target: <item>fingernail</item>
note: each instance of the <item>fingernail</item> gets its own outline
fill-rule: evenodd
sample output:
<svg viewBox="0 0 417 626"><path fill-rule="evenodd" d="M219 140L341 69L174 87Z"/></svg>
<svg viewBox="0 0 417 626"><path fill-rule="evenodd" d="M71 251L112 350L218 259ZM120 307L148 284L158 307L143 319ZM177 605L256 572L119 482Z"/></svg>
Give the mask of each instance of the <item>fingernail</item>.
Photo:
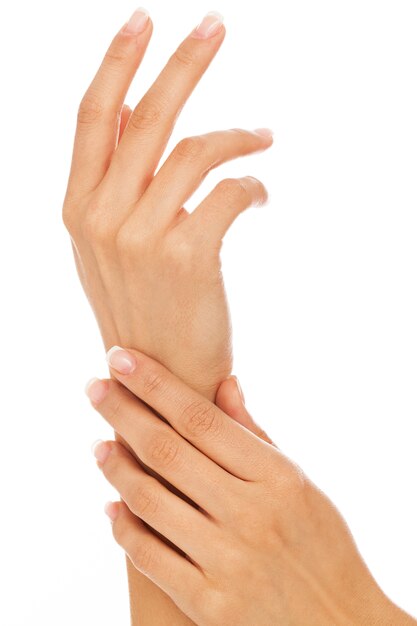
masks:
<svg viewBox="0 0 417 626"><path fill-rule="evenodd" d="M243 403L245 403L245 399L243 391L238 378L235 376L236 385L241 398Z"/></svg>
<svg viewBox="0 0 417 626"><path fill-rule="evenodd" d="M117 517L118 513L118 504L110 501L106 503L104 507L104 511L113 523Z"/></svg>
<svg viewBox="0 0 417 626"><path fill-rule="evenodd" d="M99 404L104 398L107 392L107 385L106 381L101 380L97 378L91 378L87 383L85 387L85 393L94 404Z"/></svg>
<svg viewBox="0 0 417 626"><path fill-rule="evenodd" d="M122 348L118 346L113 346L107 353L106 357L108 362L110 366L122 374L131 374L134 370L136 366L136 361L133 355L128 352Z"/></svg>
<svg viewBox="0 0 417 626"><path fill-rule="evenodd" d="M111 449L109 445L101 440L98 440L93 443L91 447L93 455L99 463L104 463L108 457Z"/></svg>
<svg viewBox="0 0 417 626"><path fill-rule="evenodd" d="M258 128L254 130L254 132L262 136L269 138L273 137L274 132L269 128Z"/></svg>
<svg viewBox="0 0 417 626"><path fill-rule="evenodd" d="M210 11L203 19L193 32L193 36L201 38L209 38L219 32L223 23L223 16L216 11Z"/></svg>
<svg viewBox="0 0 417 626"><path fill-rule="evenodd" d="M146 9L141 7L136 9L123 29L124 32L130 34L138 34L142 33L145 29L149 20L149 14Z"/></svg>

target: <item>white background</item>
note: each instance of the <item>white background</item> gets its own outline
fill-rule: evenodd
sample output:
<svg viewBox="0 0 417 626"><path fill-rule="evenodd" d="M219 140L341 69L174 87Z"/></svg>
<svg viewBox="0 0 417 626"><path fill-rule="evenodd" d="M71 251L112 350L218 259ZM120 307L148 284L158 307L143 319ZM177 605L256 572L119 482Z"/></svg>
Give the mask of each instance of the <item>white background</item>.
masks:
<svg viewBox="0 0 417 626"><path fill-rule="evenodd" d="M223 259L234 322L236 354L235 372L240 376L250 409L278 443L331 496L348 521L366 560L385 593L410 612L417 613L417 508L416 504L417 246L417 88L417 8L414 0L292 0L222 1L214 7L198 0L169 2L150 0L147 6L156 25L150 47L127 100L133 107L173 50L208 9L223 12L228 33L221 51L185 108L168 149L184 136L221 128L271 126L275 132L275 145L269 152L232 163L211 174L189 208L224 176L252 174L262 179L270 191L270 204L243 214L225 240ZM3 173L1 187L2 348L1 541L2 596L0 622L6 626L96 624L129 624L123 555L114 543L102 506L113 494L92 461L89 444L112 433L89 406L82 389L89 377L107 375L102 342L75 272L68 236L61 222L61 208L68 173L77 106L111 38L136 7L127 1L84 0L81 4L26 0L8 4L1 22L2 95L1 102Z"/></svg>

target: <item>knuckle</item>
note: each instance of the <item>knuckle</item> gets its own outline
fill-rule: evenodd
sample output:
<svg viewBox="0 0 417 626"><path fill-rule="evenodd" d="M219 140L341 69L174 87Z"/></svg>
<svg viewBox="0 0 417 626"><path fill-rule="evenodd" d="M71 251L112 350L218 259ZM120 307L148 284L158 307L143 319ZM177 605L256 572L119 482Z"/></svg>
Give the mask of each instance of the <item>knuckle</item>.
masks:
<svg viewBox="0 0 417 626"><path fill-rule="evenodd" d="M142 381L143 388L143 392L145 396L154 395L156 391L156 393L161 393L165 386L165 379L161 372L154 368L150 367L145 371L143 373L143 383Z"/></svg>
<svg viewBox="0 0 417 626"><path fill-rule="evenodd" d="M156 558L156 553L154 547L145 541L143 544L139 543L134 546L129 555L135 567L139 570L143 572L148 572L151 570Z"/></svg>
<svg viewBox="0 0 417 626"><path fill-rule="evenodd" d="M274 482L276 487L283 496L288 500L292 500L299 497L304 493L307 483L306 477L302 469L297 464L288 461L283 464L280 462L276 472L274 472Z"/></svg>
<svg viewBox="0 0 417 626"><path fill-rule="evenodd" d="M105 218L105 213L101 207L97 207L89 207L86 211L82 223L82 232L85 240L89 241L90 243L105 244L112 240L114 233L109 220Z"/></svg>
<svg viewBox="0 0 417 626"><path fill-rule="evenodd" d="M156 252L155 247L156 243L154 235L148 227L142 224L140 229L128 220L117 228L117 231L114 236L114 241L116 249L121 259L134 263L135 267L135 271L137 271L137 264L139 258L145 264L147 259L154 261Z"/></svg>
<svg viewBox="0 0 417 626"><path fill-rule="evenodd" d="M179 46L172 56L173 60L179 65L183 68L190 68L195 62L195 58L193 54L184 46Z"/></svg>
<svg viewBox="0 0 417 626"><path fill-rule="evenodd" d="M122 225L118 230L115 237L115 245L118 251L124 254L129 252L136 247L134 241L136 238L132 229Z"/></svg>
<svg viewBox="0 0 417 626"><path fill-rule="evenodd" d="M83 97L79 105L77 115L77 121L80 126L88 125L95 122L102 117L104 109L103 104L98 97L91 93L87 92Z"/></svg>
<svg viewBox="0 0 417 626"><path fill-rule="evenodd" d="M113 42L113 43L108 50L105 55L105 59L106 65L111 66L113 65L117 67L124 64L131 59L131 53L125 45L119 43Z"/></svg>
<svg viewBox="0 0 417 626"><path fill-rule="evenodd" d="M112 399L111 398L107 411L107 418L109 422L113 425L118 424L122 416L122 400L117 397ZM111 396L109 393L109 399Z"/></svg>
<svg viewBox="0 0 417 626"><path fill-rule="evenodd" d="M125 257L132 258L136 261L138 258L144 251L145 236L143 232L136 228L132 227L132 225L128 220L121 225L120 225L115 235L115 246L121 257Z"/></svg>
<svg viewBox="0 0 417 626"><path fill-rule="evenodd" d="M171 437L165 435L157 434L149 444L149 455L151 460L159 466L166 467L171 466L175 463L178 463L179 457L179 447L177 442Z"/></svg>
<svg viewBox="0 0 417 626"><path fill-rule="evenodd" d="M159 509L159 503L160 499L157 490L148 485L140 484L134 487L129 501L133 509L134 514L140 517L154 517Z"/></svg>
<svg viewBox="0 0 417 626"><path fill-rule="evenodd" d="M183 139L179 142L174 150L174 155L180 160L190 160L192 161L201 157L204 156L206 149L206 142L203 137L199 136L194 136L192 137L188 137Z"/></svg>
<svg viewBox="0 0 417 626"><path fill-rule="evenodd" d="M237 135L240 135L244 137L247 137L253 134L251 131L249 131L246 129L238 127L235 127L230 129L231 132Z"/></svg>
<svg viewBox="0 0 417 626"><path fill-rule="evenodd" d="M177 233L173 232L167 240L165 245L162 250L162 257L164 263L174 277L180 275L184 277L184 274L188 276L193 276L194 280L202 266L201 251L192 239L181 236Z"/></svg>
<svg viewBox="0 0 417 626"><path fill-rule="evenodd" d="M146 131L152 129L156 126L158 126L161 121L162 115L162 111L161 106L150 97L145 96L133 112L128 122L128 126L137 131Z"/></svg>
<svg viewBox="0 0 417 626"><path fill-rule="evenodd" d="M218 433L220 424L220 421L215 407L210 404L203 401L198 400L186 406L182 413L181 417L186 434L196 437L203 435L209 434L213 435Z"/></svg>
<svg viewBox="0 0 417 626"><path fill-rule="evenodd" d="M64 204L62 210L61 217L62 215L62 221L65 227L69 233L72 233L74 229L75 225L75 216L73 208L69 205L65 203Z"/></svg>

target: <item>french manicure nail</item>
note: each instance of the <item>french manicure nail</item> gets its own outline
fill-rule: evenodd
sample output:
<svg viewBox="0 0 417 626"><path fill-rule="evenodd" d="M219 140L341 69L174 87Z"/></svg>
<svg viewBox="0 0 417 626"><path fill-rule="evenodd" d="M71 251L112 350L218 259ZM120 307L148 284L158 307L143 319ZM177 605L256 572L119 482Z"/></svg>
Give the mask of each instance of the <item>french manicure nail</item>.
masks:
<svg viewBox="0 0 417 626"><path fill-rule="evenodd" d="M136 366L136 361L133 355L128 352L122 348L118 346L113 346L107 353L106 357L108 362L110 366L122 374L131 374L134 370Z"/></svg>
<svg viewBox="0 0 417 626"><path fill-rule="evenodd" d="M118 514L118 508L117 503L111 501L106 503L104 507L104 511L109 518L110 518L111 522L114 522Z"/></svg>
<svg viewBox="0 0 417 626"><path fill-rule="evenodd" d="M241 397L243 403L245 403L245 399L243 391L238 378L236 377L235 376L236 384L237 388Z"/></svg>
<svg viewBox="0 0 417 626"><path fill-rule="evenodd" d="M272 129L268 128L258 128L254 130L254 132L262 136L269 138L273 137L273 133Z"/></svg>
<svg viewBox="0 0 417 626"><path fill-rule="evenodd" d="M123 32L130 34L138 34L142 33L145 29L149 20L149 14L146 9L141 7L136 9L124 27Z"/></svg>
<svg viewBox="0 0 417 626"><path fill-rule="evenodd" d="M110 446L105 442L101 440L96 440L92 445L91 449L94 456L99 463L103 464L109 456L110 450Z"/></svg>
<svg viewBox="0 0 417 626"><path fill-rule="evenodd" d="M85 387L85 394L89 397L90 401L96 404L100 403L104 398L107 392L107 385L106 381L103 381L97 378L91 378L87 383Z"/></svg>
<svg viewBox="0 0 417 626"><path fill-rule="evenodd" d="M216 11L210 11L203 19L193 32L193 36L206 39L211 37L220 31L223 23L223 16Z"/></svg>

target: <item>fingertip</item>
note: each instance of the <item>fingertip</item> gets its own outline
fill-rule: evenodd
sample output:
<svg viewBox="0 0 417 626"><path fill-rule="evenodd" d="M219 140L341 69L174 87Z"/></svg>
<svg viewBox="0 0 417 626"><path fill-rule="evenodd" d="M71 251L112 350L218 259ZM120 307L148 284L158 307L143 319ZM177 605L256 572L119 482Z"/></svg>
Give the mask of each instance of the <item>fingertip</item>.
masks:
<svg viewBox="0 0 417 626"><path fill-rule="evenodd" d="M253 130L253 132L259 135L264 138L269 140L272 142L274 137L274 133L272 129L268 128L258 128Z"/></svg>
<svg viewBox="0 0 417 626"><path fill-rule="evenodd" d="M116 502L112 502L110 501L105 504L104 509L105 514L107 515L112 523L117 519L119 512L119 504L121 503Z"/></svg>
<svg viewBox="0 0 417 626"><path fill-rule="evenodd" d="M148 28L151 22L149 13L146 9L142 7L138 7L133 13L127 22L123 26L121 30L122 34L130 36L135 36L140 35L145 32Z"/></svg>
<svg viewBox="0 0 417 626"><path fill-rule="evenodd" d="M236 387L237 387L241 400L244 405L245 402L245 398L244 393L239 380L236 375L232 375L232 378L234 378Z"/></svg>
<svg viewBox="0 0 417 626"><path fill-rule="evenodd" d="M107 394L109 386L108 385L108 381L106 380L95 378L91 378L87 383L85 387L85 392L91 403L95 406L101 403Z"/></svg>
<svg viewBox="0 0 417 626"><path fill-rule="evenodd" d="M252 206L256 207L266 205L269 201L269 193L264 183L257 178L248 174L245 178L253 184L254 190Z"/></svg>
<svg viewBox="0 0 417 626"><path fill-rule="evenodd" d="M217 11L212 10L207 13L203 18L201 22L195 27L191 33L191 38L202 39L210 39L218 35L224 31L224 18L222 14Z"/></svg>
<svg viewBox="0 0 417 626"><path fill-rule="evenodd" d="M216 398L216 402L217 406L226 412L230 417L235 418L244 408L243 395L241 391L240 385L236 376L232 375L222 382L217 391Z"/></svg>

